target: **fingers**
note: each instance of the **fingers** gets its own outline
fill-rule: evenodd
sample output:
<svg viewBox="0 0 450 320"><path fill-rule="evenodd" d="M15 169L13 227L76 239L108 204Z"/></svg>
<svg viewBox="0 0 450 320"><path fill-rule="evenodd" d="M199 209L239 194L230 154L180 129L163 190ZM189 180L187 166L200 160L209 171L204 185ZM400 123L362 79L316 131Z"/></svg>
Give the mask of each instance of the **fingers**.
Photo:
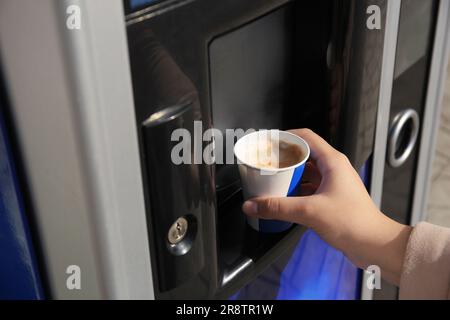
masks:
<svg viewBox="0 0 450 320"><path fill-rule="evenodd" d="M299 136L305 140L309 144L311 151L311 157L316 163L318 168L322 173L329 169L331 164L333 163L333 158L336 157L339 152L330 145L322 138L311 130L309 129L297 129L288 131Z"/></svg>
<svg viewBox="0 0 450 320"><path fill-rule="evenodd" d="M321 179L321 175L319 171L315 165L312 161L310 161L306 163L306 164L302 179L302 181L310 183L317 185L320 185Z"/></svg>
<svg viewBox="0 0 450 320"><path fill-rule="evenodd" d="M319 186L311 183L302 183L300 187L299 194L301 196L309 196L315 194Z"/></svg>
<svg viewBox="0 0 450 320"><path fill-rule="evenodd" d="M308 197L293 197L271 198L267 198L263 197L259 198L255 198L245 202L242 209L247 215L267 219L274 219L298 223L308 225L308 217L312 214L315 203L314 198L316 196L310 196Z"/></svg>

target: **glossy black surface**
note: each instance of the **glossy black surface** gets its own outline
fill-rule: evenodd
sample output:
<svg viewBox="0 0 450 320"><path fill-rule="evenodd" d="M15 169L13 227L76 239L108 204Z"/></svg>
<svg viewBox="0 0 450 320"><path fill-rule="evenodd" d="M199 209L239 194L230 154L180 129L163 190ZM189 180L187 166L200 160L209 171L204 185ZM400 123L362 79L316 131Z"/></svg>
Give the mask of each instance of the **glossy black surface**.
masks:
<svg viewBox="0 0 450 320"><path fill-rule="evenodd" d="M408 108L415 109L422 121L424 112L431 56L432 52L438 1L423 2L418 0L404 0L402 4L398 39L396 63L396 78L394 78L389 123L392 124L394 117L400 112ZM401 223L409 223L413 196L417 158L420 147L418 142L414 151L405 164L398 168L392 168L387 162L385 167L383 189L382 210ZM415 16L420 16L425 23L418 24L411 21L416 28L410 30L408 22ZM414 57L410 57L413 48L417 53ZM423 41L418 41L419 34L423 34Z"/></svg>
<svg viewBox="0 0 450 320"><path fill-rule="evenodd" d="M346 153L355 167L360 167L372 153L378 97L384 31L365 29L367 5L372 4L380 5L384 22L385 1L338 0L304 1L272 0L235 0L221 1L198 0L194 1L173 1L149 7L128 17L128 34L137 122L139 127L151 115L170 106L189 103L192 107L192 120L201 120L203 130L216 126L223 129L228 126L283 129L308 127L316 131L341 150ZM144 189L147 202L149 230L154 230L152 237L159 237L165 232L158 230L163 214L172 217L185 215L171 204L165 208L166 201L177 201L178 197L191 204L190 209L201 221L199 236L203 241L202 256L205 263L188 254L190 262L175 260L175 281L156 289L156 298L200 298L225 297L248 282L283 253L295 245L303 230L300 226L280 235L258 234L246 226L240 208L242 201L235 166L223 167L201 164L187 166L184 170L191 172L189 179L174 182L161 172L157 164L148 160L150 153L145 146L167 151L169 145L168 130L150 137L139 134L145 180ZM155 284L164 272L164 266L168 260L159 256L163 240L152 238L151 242L153 263L159 266L154 274ZM239 93L231 86L232 82L221 84L228 69L239 85ZM188 270L194 270L191 275L179 281L177 273L185 264L189 264ZM163 189L161 198L154 199L151 189ZM226 101L236 93L236 100L226 111ZM271 52L261 52L261 48L270 48L269 43L276 44ZM179 123L188 129L193 133L192 124ZM175 288L168 290L175 283L182 283ZM203 265L200 271L193 265ZM153 211L154 201L158 203ZM164 275L165 281L172 281Z"/></svg>
<svg viewBox="0 0 450 320"><path fill-rule="evenodd" d="M413 198L415 175L419 149L418 142L413 152L406 162L400 168L393 168L386 162L384 175L383 186L382 211L386 213L399 222L408 224L410 220L411 207ZM429 55L423 57L396 79L394 80L389 123L392 124L395 115L407 108L411 108L417 111L422 119L424 108L424 101L426 92L429 68L428 69Z"/></svg>
<svg viewBox="0 0 450 320"><path fill-rule="evenodd" d="M331 139L334 145L348 156L356 170L360 170L373 150L381 73L387 1L370 1L336 1L337 5L343 7L344 14L337 15L336 19L341 22L333 29L334 38L338 38L332 45L334 53L331 55L330 64L331 73L329 81L331 87L330 94L330 116L329 127ZM368 16L365 12L370 5L376 5L380 7L381 19L381 29L367 29L366 24Z"/></svg>
<svg viewBox="0 0 450 320"><path fill-rule="evenodd" d="M255 231L247 225L244 214L241 210L242 200L242 192L238 192L221 207L218 222L218 252L220 276L219 281L221 288L217 293L217 297L226 297L232 294L250 279L254 277L268 265L279 257L280 254L285 251L293 250L301 235L306 229L300 226L294 226L289 230L282 233L274 234L266 234Z"/></svg>
<svg viewBox="0 0 450 320"><path fill-rule="evenodd" d="M392 124L394 117L400 112L410 108L416 111L419 115L421 124L423 117L427 90L431 56L433 47L434 31L436 24L438 1L403 0L401 9L395 68L395 78L393 84L391 106L389 123ZM419 138L413 153L403 165L397 168L392 167L386 162L383 181L383 192L381 206L381 210L396 221L405 224L410 224L416 170L419 150L420 132ZM381 290L375 290L374 299L396 299L398 294L397 288L383 281Z"/></svg>
<svg viewBox="0 0 450 320"><path fill-rule="evenodd" d="M231 157L226 152L228 146L233 146L236 138L227 136L227 129L239 128L244 131L250 129L277 128L284 128L286 121L285 116L290 106L295 104L291 99L293 79L292 75L294 60L294 16L293 5L290 4L232 31L214 38L209 45L210 92L211 100L211 107L214 127L220 130L224 138L221 155L217 155L220 164ZM240 188L238 170L236 165L216 165L216 189L218 199L225 198L230 191L235 192Z"/></svg>
<svg viewBox="0 0 450 320"><path fill-rule="evenodd" d="M171 135L174 130L180 129L193 130L193 112L192 105L187 104L168 107L146 120L142 126L143 147L144 147L143 157L146 164L147 180L147 190L150 202L150 212L158 214L152 214L152 226L151 233L153 237L155 254L158 258L156 263L158 275L157 281L160 291L164 292L179 286L199 273L205 264L204 243L208 241L203 232L198 232L203 226L212 224L202 214L201 194L199 191L201 178L195 165L175 165L171 159L172 149L179 142L171 140ZM189 221L187 235L181 242L174 245L169 245L168 234L169 229L179 217L183 217ZM190 250L181 250L186 247ZM181 251L185 254L177 254Z"/></svg>

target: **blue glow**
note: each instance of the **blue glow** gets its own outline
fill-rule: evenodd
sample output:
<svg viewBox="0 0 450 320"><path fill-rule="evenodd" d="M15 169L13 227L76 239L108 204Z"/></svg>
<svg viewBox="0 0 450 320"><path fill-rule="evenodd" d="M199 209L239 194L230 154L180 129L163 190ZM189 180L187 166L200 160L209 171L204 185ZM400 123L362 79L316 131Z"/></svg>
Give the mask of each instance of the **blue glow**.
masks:
<svg viewBox="0 0 450 320"><path fill-rule="evenodd" d="M334 249L327 244L315 233L309 230L304 235L300 243L294 252L290 260L281 274L280 283L277 299L284 300L325 300L348 300L357 298L357 287L358 271L341 252Z"/></svg>
<svg viewBox="0 0 450 320"><path fill-rule="evenodd" d="M4 118L2 99L0 99L0 300L35 300L44 298L35 256L35 253L29 229L29 222L25 210L22 190L18 178L18 173L10 137L7 132L6 123L7 119Z"/></svg>
<svg viewBox="0 0 450 320"><path fill-rule="evenodd" d="M288 300L351 300L359 298L359 271L341 252L336 250L323 241L314 231L308 229L288 260L283 263L281 258L272 265L256 279L229 298L231 300L267 299Z"/></svg>
<svg viewBox="0 0 450 320"><path fill-rule="evenodd" d="M240 293L240 291L239 291L233 295L232 296L227 299L229 300L238 300Z"/></svg>
<svg viewBox="0 0 450 320"><path fill-rule="evenodd" d="M159 0L130 0L130 8L133 10L137 8L142 7L142 6L157 2L161 1Z"/></svg>
<svg viewBox="0 0 450 320"><path fill-rule="evenodd" d="M229 298L233 300L242 299L266 299L293 300L348 300L359 299L360 291L361 272L339 251L331 247L325 242L312 230L308 230L303 236L287 262L275 261L263 274ZM360 175L367 188L370 181L370 158L360 171Z"/></svg>

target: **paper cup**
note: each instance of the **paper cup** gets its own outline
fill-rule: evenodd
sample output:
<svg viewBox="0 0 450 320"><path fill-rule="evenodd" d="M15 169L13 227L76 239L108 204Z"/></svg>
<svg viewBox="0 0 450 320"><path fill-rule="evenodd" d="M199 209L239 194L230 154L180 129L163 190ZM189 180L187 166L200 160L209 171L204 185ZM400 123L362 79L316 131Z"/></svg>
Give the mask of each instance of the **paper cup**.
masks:
<svg viewBox="0 0 450 320"><path fill-rule="evenodd" d="M285 131L273 130L261 130L249 134L238 140L234 148L234 153L238 161L238 165L242 184L244 199L247 200L256 197L285 197L295 195L298 190L305 166L310 154L310 149L306 141L296 135ZM268 168L263 165L275 159L278 159L278 141L285 142L299 146L304 157L297 163L291 166L283 168ZM247 221L250 226L257 231L271 233L286 231L293 224L287 222L275 220L269 220L247 217ZM272 143L273 148L268 152L265 148L269 139ZM258 161L255 161L256 152L254 148L258 148Z"/></svg>

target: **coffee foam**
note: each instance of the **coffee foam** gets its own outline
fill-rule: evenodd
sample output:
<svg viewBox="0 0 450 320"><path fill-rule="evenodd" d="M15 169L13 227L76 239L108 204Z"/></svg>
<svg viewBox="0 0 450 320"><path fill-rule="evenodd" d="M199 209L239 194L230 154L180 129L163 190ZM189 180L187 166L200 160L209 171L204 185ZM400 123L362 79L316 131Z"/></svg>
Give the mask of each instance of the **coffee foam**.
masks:
<svg viewBox="0 0 450 320"><path fill-rule="evenodd" d="M245 153L245 157L244 161L255 167L263 169L278 169L293 166L301 162L305 156L301 148L297 145L280 140L280 141L268 138L269 139L258 139L258 141L248 144Z"/></svg>

